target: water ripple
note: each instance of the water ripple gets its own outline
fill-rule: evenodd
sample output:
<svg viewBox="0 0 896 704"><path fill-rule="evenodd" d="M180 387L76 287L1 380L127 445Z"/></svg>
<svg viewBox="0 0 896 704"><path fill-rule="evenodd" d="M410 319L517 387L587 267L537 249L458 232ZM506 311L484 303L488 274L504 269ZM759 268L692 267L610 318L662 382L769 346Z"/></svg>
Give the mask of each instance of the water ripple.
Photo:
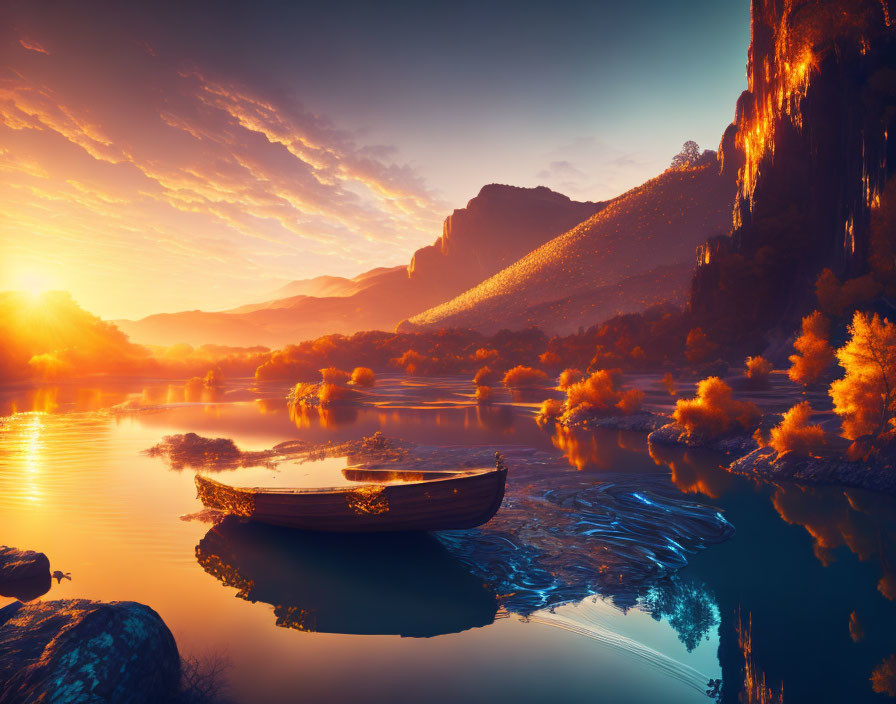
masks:
<svg viewBox="0 0 896 704"><path fill-rule="evenodd" d="M621 607L634 606L652 584L685 566L690 554L731 537L735 529L717 509L682 498L664 477L603 475L604 480L597 483L590 476L574 473L547 473L521 467L510 481L503 508L491 522L478 530L443 532L438 537L446 547L502 596L503 605L510 611L526 615L596 593L611 597Z"/></svg>

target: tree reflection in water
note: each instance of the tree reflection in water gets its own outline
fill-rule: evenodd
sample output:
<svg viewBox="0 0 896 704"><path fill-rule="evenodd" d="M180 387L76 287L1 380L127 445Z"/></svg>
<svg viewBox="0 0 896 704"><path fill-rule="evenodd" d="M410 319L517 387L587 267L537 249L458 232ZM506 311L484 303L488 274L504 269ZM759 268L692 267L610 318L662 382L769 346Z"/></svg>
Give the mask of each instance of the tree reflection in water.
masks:
<svg viewBox="0 0 896 704"><path fill-rule="evenodd" d="M693 651L704 639L708 639L711 631L720 624L719 610L714 597L705 584L676 576L650 587L643 599L644 608L657 620L666 619L688 651Z"/></svg>

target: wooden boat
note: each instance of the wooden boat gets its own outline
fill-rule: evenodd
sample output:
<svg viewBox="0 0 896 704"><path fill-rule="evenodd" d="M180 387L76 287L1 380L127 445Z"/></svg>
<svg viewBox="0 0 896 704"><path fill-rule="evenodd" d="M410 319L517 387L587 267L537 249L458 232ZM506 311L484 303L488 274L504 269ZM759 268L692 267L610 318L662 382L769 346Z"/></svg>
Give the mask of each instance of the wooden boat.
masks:
<svg viewBox="0 0 896 704"><path fill-rule="evenodd" d="M508 468L499 461L497 467L451 471L402 472L389 469L365 469L349 468L342 471L349 480L364 482L354 486L313 489L297 489L229 486L199 474L195 478L199 498L205 506L264 523L306 530L333 532L428 531L474 528L489 521L501 507Z"/></svg>

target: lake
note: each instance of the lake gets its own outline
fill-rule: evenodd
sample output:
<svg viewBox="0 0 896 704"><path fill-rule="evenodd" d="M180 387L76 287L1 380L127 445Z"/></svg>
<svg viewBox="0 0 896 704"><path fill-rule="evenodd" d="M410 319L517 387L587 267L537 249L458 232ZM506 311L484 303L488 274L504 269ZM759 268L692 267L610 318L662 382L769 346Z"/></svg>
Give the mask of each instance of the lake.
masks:
<svg viewBox="0 0 896 704"><path fill-rule="evenodd" d="M132 380L0 391L0 524L3 543L48 554L52 568L72 574L38 599L134 600L152 606L170 626L182 654L204 660L227 659L228 694L236 701L507 702L881 702L896 684L896 502L890 498L830 487L772 486L729 475L719 467L725 458L699 451L648 446L644 434L619 432L558 433L540 428L534 420L534 401L500 394L492 406L476 406L467 379L382 378L367 403L326 412L290 413L284 386L255 387L252 380L232 380L221 390L188 400L182 384ZM497 517L482 529L437 535L341 536L305 534L228 520L218 526L190 517L201 509L194 486L195 467L177 468L144 452L171 434L232 438L242 451L266 450L286 440L336 444L378 432L408 441L441 458L477 458L501 450L510 468L507 498ZM256 484L263 476L304 486L330 485L348 464L341 456L215 471L219 480Z"/></svg>

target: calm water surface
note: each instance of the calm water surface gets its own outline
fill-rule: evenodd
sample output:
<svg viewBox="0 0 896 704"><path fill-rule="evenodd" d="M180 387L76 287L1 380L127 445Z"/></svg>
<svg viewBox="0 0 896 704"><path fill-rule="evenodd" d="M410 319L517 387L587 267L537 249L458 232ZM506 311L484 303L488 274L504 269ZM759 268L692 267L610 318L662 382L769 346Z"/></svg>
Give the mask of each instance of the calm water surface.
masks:
<svg viewBox="0 0 896 704"><path fill-rule="evenodd" d="M721 458L705 453L648 447L644 435L617 432L553 435L535 425L531 405L523 401L478 407L470 403L468 381L390 379L379 384L375 403L324 415L288 413L284 388L229 384L225 391L187 403L177 385L146 382L3 391L0 402L0 542L46 552L54 568L73 575L39 598L134 600L153 606L170 626L184 655L229 657L230 695L239 702L331 701L416 702L706 702L710 679L724 682L718 697L724 701L883 702L896 680L896 506L892 500L850 490L758 485L719 470ZM228 521L218 527L180 517L199 511L191 468L176 470L142 452L170 434L189 432L232 439L244 450L264 450L290 438L318 442L351 440L378 431L424 445L505 450L521 467L491 531L442 536L342 537L311 535ZM339 457L280 468L305 485L330 484L347 462ZM278 472L259 466L220 473L217 478L257 478ZM109 408L127 402L140 410L113 413ZM731 523L733 535L715 530Z"/></svg>

